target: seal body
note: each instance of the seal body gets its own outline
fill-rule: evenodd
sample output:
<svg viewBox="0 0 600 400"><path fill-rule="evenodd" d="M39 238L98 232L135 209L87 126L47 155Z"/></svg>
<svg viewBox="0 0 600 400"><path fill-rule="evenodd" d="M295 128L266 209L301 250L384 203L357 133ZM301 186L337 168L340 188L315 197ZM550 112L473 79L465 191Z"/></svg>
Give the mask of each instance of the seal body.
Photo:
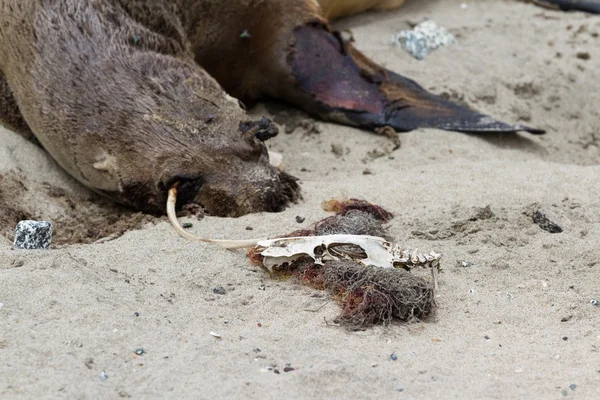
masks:
<svg viewBox="0 0 600 400"><path fill-rule="evenodd" d="M427 92L415 82L376 65L330 28L317 0L1 0L0 5L0 122L25 135L34 134L42 145L67 172L88 187L130 207L154 213L164 213L168 188L179 182L179 205L191 202L201 204L211 215L234 216L260 211L278 211L300 197L296 179L270 165L264 141L278 132L270 120L250 121L239 101L251 102L266 98L282 99L322 119L370 129L388 125L400 132L422 127L474 132L530 130L536 134L540 131L517 125L507 125ZM368 4L392 6L392 0Z"/></svg>

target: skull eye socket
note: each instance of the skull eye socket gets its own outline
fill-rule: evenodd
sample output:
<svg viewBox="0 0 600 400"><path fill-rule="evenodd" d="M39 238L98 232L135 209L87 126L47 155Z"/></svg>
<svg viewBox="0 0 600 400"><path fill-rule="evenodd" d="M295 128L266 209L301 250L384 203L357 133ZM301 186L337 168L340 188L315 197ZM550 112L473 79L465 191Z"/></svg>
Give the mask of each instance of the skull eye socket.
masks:
<svg viewBox="0 0 600 400"><path fill-rule="evenodd" d="M367 253L361 246L354 244L337 244L333 243L328 247L328 251L333 255L340 258L345 258L349 257L352 259L367 259L368 257Z"/></svg>

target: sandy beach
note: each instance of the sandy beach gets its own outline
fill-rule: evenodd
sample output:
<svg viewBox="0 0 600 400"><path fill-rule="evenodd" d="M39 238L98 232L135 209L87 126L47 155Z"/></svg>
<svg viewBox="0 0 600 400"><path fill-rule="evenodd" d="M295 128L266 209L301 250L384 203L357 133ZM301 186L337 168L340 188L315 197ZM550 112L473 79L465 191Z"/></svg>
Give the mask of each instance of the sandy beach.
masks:
<svg viewBox="0 0 600 400"><path fill-rule="evenodd" d="M101 199L70 178L38 145L0 127L0 399L224 398L281 399L377 398L382 399L595 399L600 391L600 305L600 252L600 18L586 14L556 12L518 1L411 1L394 13L369 13L337 22L336 28L352 30L358 48L382 65L411 78L430 90L507 122L520 123L547 130L547 135L465 134L426 129L400 134L401 148L395 149L391 139L354 128L320 122L280 104L260 104L251 112L254 117L269 116L281 125L281 134L269 142L270 149L283 154L286 171L300 179L304 199L281 213L248 215L240 218L180 218L194 224L190 231L206 237L235 239L271 237L291 232L329 215L320 205L331 198L359 198L378 204L395 213L388 232L406 247L443 253L436 314L426 321L350 331L333 323L341 308L326 293L286 280L272 280L266 270L250 264L244 252L189 242L176 235L166 219L141 215ZM458 43L439 49L420 62L390 43L393 34L429 17L450 30ZM15 222L28 218L54 221L55 233L51 250L19 251L11 249ZM562 233L549 233L532 220L537 211L562 228ZM488 207L492 214L479 218L482 208ZM427 271L414 271L429 280Z"/></svg>

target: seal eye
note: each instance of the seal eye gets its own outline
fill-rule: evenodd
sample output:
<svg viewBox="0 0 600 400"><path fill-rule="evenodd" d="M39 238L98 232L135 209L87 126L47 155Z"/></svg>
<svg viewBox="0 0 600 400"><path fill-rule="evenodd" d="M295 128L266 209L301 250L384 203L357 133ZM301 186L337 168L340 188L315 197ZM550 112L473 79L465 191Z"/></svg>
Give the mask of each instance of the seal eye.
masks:
<svg viewBox="0 0 600 400"><path fill-rule="evenodd" d="M239 128L243 136L248 137L254 137L263 142L278 135L279 132L277 126L269 119L263 116L259 121L241 122Z"/></svg>

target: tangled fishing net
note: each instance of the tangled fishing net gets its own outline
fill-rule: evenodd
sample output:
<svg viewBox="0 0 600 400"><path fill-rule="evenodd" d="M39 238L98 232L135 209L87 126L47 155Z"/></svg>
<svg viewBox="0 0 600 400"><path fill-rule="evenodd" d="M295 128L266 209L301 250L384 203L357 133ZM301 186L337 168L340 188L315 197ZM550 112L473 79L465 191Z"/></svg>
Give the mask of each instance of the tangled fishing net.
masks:
<svg viewBox="0 0 600 400"><path fill-rule="evenodd" d="M341 306L343 312L335 319L338 323L351 329L359 329L378 324L387 325L394 321L412 322L425 319L433 313L435 306L433 285L424 279L416 276L401 268L383 268L361 264L361 248L350 244L341 246L345 254L353 255L345 259L333 260L316 263L312 257L305 256L272 269L272 273L277 277L285 277L292 276L302 283L321 290L326 290ZM329 207L333 202L327 202L325 208L336 211L336 215L314 223L311 227L290 233L286 237L334 235L365 235L389 238L384 224L392 218L392 214L379 207L360 200L350 200L346 202L336 202L334 207ZM249 258L256 264L263 264L265 260L259 247L249 251Z"/></svg>

